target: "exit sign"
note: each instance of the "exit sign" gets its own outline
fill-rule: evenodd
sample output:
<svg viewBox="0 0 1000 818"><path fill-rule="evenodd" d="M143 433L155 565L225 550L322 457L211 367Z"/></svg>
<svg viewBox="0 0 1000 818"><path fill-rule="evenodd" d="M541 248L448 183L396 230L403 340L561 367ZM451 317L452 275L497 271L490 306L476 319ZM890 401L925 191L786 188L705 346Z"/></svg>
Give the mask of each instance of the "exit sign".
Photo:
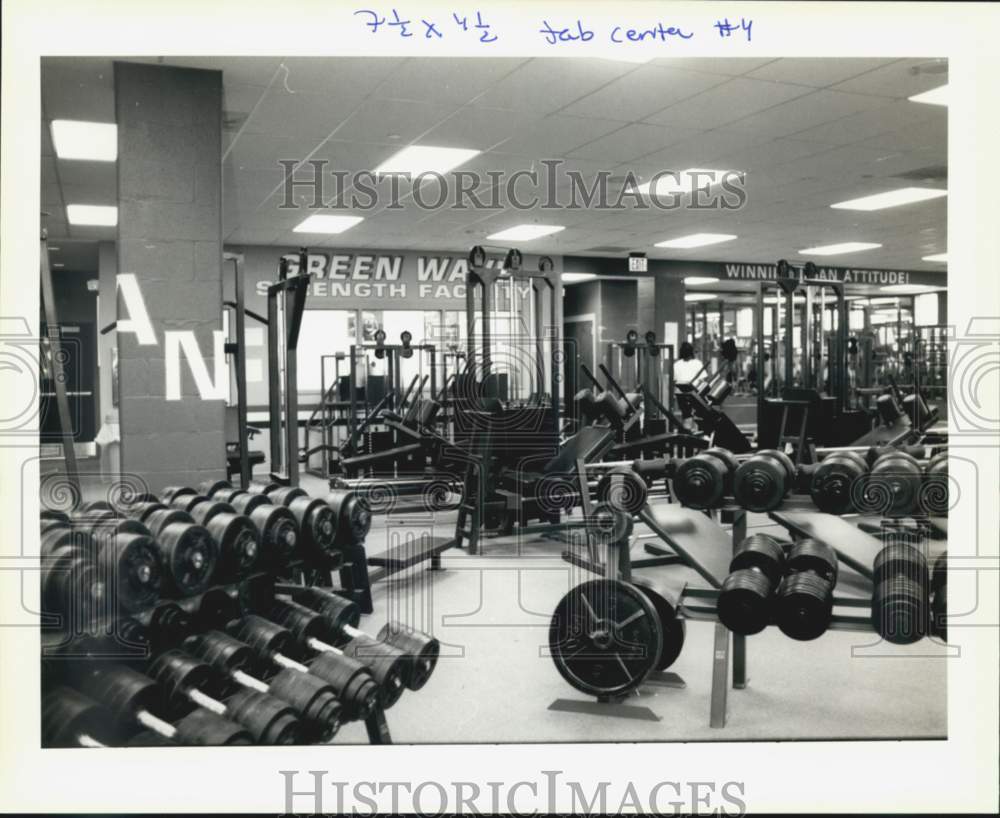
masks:
<svg viewBox="0 0 1000 818"><path fill-rule="evenodd" d="M629 272L648 272L648 259L644 256L629 256Z"/></svg>

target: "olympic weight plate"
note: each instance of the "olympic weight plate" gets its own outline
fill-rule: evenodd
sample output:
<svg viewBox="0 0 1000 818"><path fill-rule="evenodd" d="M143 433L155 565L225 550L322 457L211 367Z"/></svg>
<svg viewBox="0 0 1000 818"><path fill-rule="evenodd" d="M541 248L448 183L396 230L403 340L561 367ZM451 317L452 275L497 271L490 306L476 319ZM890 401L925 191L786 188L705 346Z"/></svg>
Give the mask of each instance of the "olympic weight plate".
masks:
<svg viewBox="0 0 1000 818"><path fill-rule="evenodd" d="M596 579L587 581L570 590L561 600L554 611L549 630L549 644L552 657L558 671L571 686L584 693L600 697L620 697L637 688L660 661L663 630L655 608L644 593L631 584L616 580Z"/></svg>
<svg viewBox="0 0 1000 818"><path fill-rule="evenodd" d="M686 635L686 621L678 615L677 608L656 583L646 577L633 577L632 582L649 600L657 612L663 632L663 639L661 645L660 657L655 667L658 671L667 670L676 660L682 651Z"/></svg>

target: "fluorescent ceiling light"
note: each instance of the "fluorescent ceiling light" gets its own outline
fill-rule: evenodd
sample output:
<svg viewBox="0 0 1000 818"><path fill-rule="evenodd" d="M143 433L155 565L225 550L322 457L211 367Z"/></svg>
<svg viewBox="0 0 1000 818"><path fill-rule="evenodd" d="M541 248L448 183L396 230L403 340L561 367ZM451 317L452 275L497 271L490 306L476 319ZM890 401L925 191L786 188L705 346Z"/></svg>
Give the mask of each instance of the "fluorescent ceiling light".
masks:
<svg viewBox="0 0 1000 818"><path fill-rule="evenodd" d="M736 239L737 235L727 234L705 233L697 233L657 243L655 247L682 249L701 247L726 242Z"/></svg>
<svg viewBox="0 0 1000 818"><path fill-rule="evenodd" d="M67 220L71 225L86 226L115 226L117 222L118 210L116 206L107 206L72 204L66 206Z"/></svg>
<svg viewBox="0 0 1000 818"><path fill-rule="evenodd" d="M685 302L692 302L712 300L716 300L719 296L709 293L689 293L684 296Z"/></svg>
<svg viewBox="0 0 1000 818"><path fill-rule="evenodd" d="M947 253L941 253L923 257L922 260L928 262L947 263Z"/></svg>
<svg viewBox="0 0 1000 818"><path fill-rule="evenodd" d="M725 175L734 171L718 169L696 168L690 168L673 173L665 173L657 178L655 192L657 196L666 196L674 194L691 193L695 190L706 190L715 185L720 183ZM645 195L650 195L652 180L636 187L635 192Z"/></svg>
<svg viewBox="0 0 1000 818"><path fill-rule="evenodd" d="M930 285L910 284L899 284L895 285L886 285L880 287L880 292L902 294L919 294L938 291L943 288Z"/></svg>
<svg viewBox="0 0 1000 818"><path fill-rule="evenodd" d="M683 284L694 286L712 284L720 280L716 277L706 277L690 276L683 279Z"/></svg>
<svg viewBox="0 0 1000 818"><path fill-rule="evenodd" d="M422 173L434 172L442 174L464 163L481 152L480 150L411 145L401 150L377 167L374 172L379 175L408 174L415 177Z"/></svg>
<svg viewBox="0 0 1000 818"><path fill-rule="evenodd" d="M487 236L488 240L515 241L529 241L565 230L565 226L533 224L521 224Z"/></svg>
<svg viewBox="0 0 1000 818"><path fill-rule="evenodd" d="M363 221L363 217L334 214L312 214L293 229L293 232L321 234L339 234Z"/></svg>
<svg viewBox="0 0 1000 818"><path fill-rule="evenodd" d="M879 248L883 245L877 243L855 242L845 242L841 243L807 248L797 251L801 254L806 255L818 255L823 256L853 253L873 249Z"/></svg>
<svg viewBox="0 0 1000 818"><path fill-rule="evenodd" d="M869 305L884 305L888 304L896 306L900 305L899 304L899 298L870 298L868 302Z"/></svg>
<svg viewBox="0 0 1000 818"><path fill-rule="evenodd" d="M52 120L51 131L53 143L58 158L74 160L115 161L117 157L117 128L115 124L83 121L63 120Z"/></svg>
<svg viewBox="0 0 1000 818"><path fill-rule="evenodd" d="M839 209L869 211L874 211L942 197L947 195L947 190L915 187L908 187L869 196L832 204L830 208Z"/></svg>
<svg viewBox="0 0 1000 818"><path fill-rule="evenodd" d="M949 91L948 90L949 86L946 84L937 88L912 96L908 98L911 101L922 103L948 106Z"/></svg>
<svg viewBox="0 0 1000 818"><path fill-rule="evenodd" d="M561 279L564 284L571 284L596 279L596 274L590 273L580 273L566 272L562 274Z"/></svg>

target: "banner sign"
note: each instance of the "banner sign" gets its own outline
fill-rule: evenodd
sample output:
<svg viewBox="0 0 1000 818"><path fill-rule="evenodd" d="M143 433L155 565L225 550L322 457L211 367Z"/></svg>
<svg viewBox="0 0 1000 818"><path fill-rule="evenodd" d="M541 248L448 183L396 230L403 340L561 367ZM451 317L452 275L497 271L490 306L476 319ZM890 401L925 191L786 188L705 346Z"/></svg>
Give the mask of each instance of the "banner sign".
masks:
<svg viewBox="0 0 1000 818"><path fill-rule="evenodd" d="M306 301L306 309L350 309L354 308L411 309L464 309L468 266L467 254L446 252L423 254L413 252L332 249L309 252L306 273L313 275ZM242 247L248 304L255 298L266 299L267 287L277 279L280 259L287 258L289 275L299 274L299 252L291 249L255 246ZM524 269L537 269L538 256L524 256ZM487 266L500 266L502 258L487 259Z"/></svg>
<svg viewBox="0 0 1000 818"><path fill-rule="evenodd" d="M714 262L649 259L647 275L653 275L680 278L690 276L713 277L723 281L745 281L750 283L777 279L777 263ZM943 271L882 270L878 269L831 266L817 264L816 277L820 279L858 285L882 286L889 285L912 285L914 284L947 287L947 273ZM579 257L565 256L563 260L563 271L578 273L591 273L604 276L635 276L643 273L631 269L630 260L622 257Z"/></svg>

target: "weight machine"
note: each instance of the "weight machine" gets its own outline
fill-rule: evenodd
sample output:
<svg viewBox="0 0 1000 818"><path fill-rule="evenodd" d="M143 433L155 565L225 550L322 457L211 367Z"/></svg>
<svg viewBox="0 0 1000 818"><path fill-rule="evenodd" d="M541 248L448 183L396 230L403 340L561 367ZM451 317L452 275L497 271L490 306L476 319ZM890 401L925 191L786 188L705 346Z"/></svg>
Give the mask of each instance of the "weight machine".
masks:
<svg viewBox="0 0 1000 818"><path fill-rule="evenodd" d="M661 408L672 411L674 406L674 382L673 375L674 353L673 344L657 343L655 331L647 331L640 342L637 330L629 330L624 341L613 341L608 344L609 371L626 392L646 392L656 397L656 400L645 400L642 407L643 417L642 430L644 435L664 434L671 419Z"/></svg>
<svg viewBox="0 0 1000 818"><path fill-rule="evenodd" d="M777 280L758 282L756 313L757 349L762 352L757 371L757 448L783 448L787 443L794 447L796 462L810 462L814 459L808 450L807 441L820 445L847 445L868 431L869 419L865 412L849 409L847 397L847 313L843 283L819 278L815 263L807 262L799 272L783 259L778 262ZM764 312L771 303L775 306L772 322L772 338L764 338ZM770 380L771 389L780 397L767 397L764 384ZM763 351L771 351L769 362L763 360ZM765 293L774 293L772 302L765 298Z"/></svg>

